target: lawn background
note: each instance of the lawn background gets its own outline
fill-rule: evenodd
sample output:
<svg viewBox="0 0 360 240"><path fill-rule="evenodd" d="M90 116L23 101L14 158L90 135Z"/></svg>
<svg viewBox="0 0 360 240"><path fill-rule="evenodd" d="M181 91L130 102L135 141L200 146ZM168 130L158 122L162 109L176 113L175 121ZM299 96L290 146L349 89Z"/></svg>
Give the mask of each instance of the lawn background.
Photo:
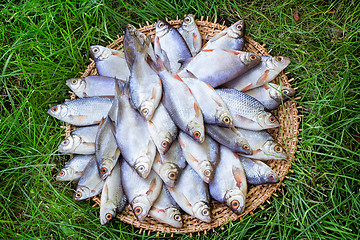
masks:
<svg viewBox="0 0 360 240"><path fill-rule="evenodd" d="M241 16L247 23L247 34L271 50L273 55L282 55L290 57L292 62L286 70L292 72L287 76L295 78L293 86L298 87L296 95L303 98L297 102L318 114L300 110L303 115L297 159L285 181L286 187L268 200L272 203L265 205L265 210L257 209L254 215L224 226L206 235L194 236L200 239L250 238L263 239L359 239L360 205L359 195L360 153L360 106L359 56L360 50L360 6L354 1L335 1L330 4L326 1L217 1L168 1L162 0L140 1L49 1L31 0L26 1L3 1L0 5L0 42L0 95L0 207L1 239L18 238L70 239L115 238L156 238L155 232L148 235L129 225L114 220L108 226L101 226L98 217L100 209L91 207L92 201L73 202L72 196L75 185L71 183L56 182L54 176L61 169L68 158L55 152L62 138L62 123L47 115L47 109L69 97L65 80L79 75L89 63L89 46L98 44L106 45L123 33L126 23L138 24L153 23L159 18L173 19L192 12L198 18L203 15L230 25ZM186 234L175 237L191 238Z"/></svg>

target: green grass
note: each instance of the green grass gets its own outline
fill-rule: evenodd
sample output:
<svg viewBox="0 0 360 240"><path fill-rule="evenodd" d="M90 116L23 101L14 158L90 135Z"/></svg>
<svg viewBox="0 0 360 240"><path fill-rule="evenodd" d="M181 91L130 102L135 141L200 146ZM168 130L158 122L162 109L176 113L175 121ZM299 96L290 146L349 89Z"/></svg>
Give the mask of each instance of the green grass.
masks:
<svg viewBox="0 0 360 240"><path fill-rule="evenodd" d="M99 210L91 207L92 201L74 202L72 198L74 184L56 182L54 176L65 163L68 157L57 154L56 149L62 138L62 123L47 115L46 109L70 96L64 80L78 75L89 63L89 46L97 44L105 45L122 34L126 23L143 24L167 17L171 19L189 13L208 16L219 21L234 22L239 14L247 23L247 34L260 43L266 43L273 55L282 55L290 57L292 62L287 69L295 79L293 85L298 88L296 96L301 96L300 104L324 117L305 111L299 111L304 115L300 128L304 129L300 134L299 150L297 158L279 196L270 198L271 205L265 205L265 210L257 209L254 214L205 236L201 234L199 239L232 239L236 237L263 239L359 239L360 177L360 81L359 76L360 56L360 6L353 1L339 1L329 4L325 1L258 1L239 3L235 1L188 1L184 3L161 0L139 1L48 1L32 0L27 1L8 1L0 5L0 89L1 98L0 105L0 209L1 239L16 238L72 239L111 238L155 238L155 234L139 233L138 229L115 220L107 226L101 226L98 218ZM296 23L292 15L297 12L300 18ZM188 234L176 236L190 239Z"/></svg>

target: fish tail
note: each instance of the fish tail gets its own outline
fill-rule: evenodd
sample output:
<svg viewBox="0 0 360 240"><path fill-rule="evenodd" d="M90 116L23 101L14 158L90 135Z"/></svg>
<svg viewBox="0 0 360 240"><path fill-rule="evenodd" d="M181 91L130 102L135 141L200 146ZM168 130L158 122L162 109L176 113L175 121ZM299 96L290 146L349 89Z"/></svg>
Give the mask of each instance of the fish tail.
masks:
<svg viewBox="0 0 360 240"><path fill-rule="evenodd" d="M151 68L156 72L160 72L166 70L166 69L163 62L159 56L157 55L156 54L156 59L157 63L154 62L151 57L147 54L145 58L146 60L146 61Z"/></svg>

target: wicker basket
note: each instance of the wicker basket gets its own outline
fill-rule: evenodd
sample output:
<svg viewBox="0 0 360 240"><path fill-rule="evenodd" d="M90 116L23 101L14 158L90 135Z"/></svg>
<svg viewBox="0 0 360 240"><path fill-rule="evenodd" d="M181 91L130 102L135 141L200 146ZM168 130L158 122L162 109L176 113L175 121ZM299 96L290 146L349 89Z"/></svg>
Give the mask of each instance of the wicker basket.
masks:
<svg viewBox="0 0 360 240"><path fill-rule="evenodd" d="M252 215L254 210L258 207L265 209L262 205L266 202L269 203L268 198L272 195L277 196L275 192L283 185L283 179L291 167L291 162L295 160L295 153L298 140L297 136L299 132L299 123L301 119L298 115L296 104L294 101L286 101L284 105L273 111L274 115L278 117L280 124L279 128L268 131L284 148L287 152L288 156L288 160L267 161L266 163L281 177L281 181L277 184L268 184L255 186L250 184L246 202L246 206L245 210L241 215L237 215L223 204L212 200L211 204L212 212L212 223L207 223L203 222L187 214L183 213L183 228L179 229L161 223L148 216L144 222L139 222L135 217L128 205L122 213L117 215L117 219L130 224L140 229L140 233L144 230L148 230L148 235L152 232L163 233L183 233L206 232L229 222L239 219L248 214ZM202 16L201 19L196 21L204 43L217 33L226 28L226 26L216 23L210 22ZM269 55L269 52L264 48L265 44L261 45L250 38L246 36L245 41L244 51L252 52L261 55ZM150 25L147 21L147 26L141 27L138 30L144 33L153 41L155 34L155 24ZM288 80L287 76L282 71L276 79L275 83L281 82L282 85L290 87L290 81L294 79ZM84 77L91 75L98 75L94 61L92 62L81 76ZM106 46L114 49L121 50L123 38L118 36L118 40ZM179 27L183 21L178 19L168 21L172 26ZM65 131L67 136L69 136L74 127L66 123ZM93 206L100 204L100 196L92 198L97 203ZM73 92L70 99L76 98Z"/></svg>

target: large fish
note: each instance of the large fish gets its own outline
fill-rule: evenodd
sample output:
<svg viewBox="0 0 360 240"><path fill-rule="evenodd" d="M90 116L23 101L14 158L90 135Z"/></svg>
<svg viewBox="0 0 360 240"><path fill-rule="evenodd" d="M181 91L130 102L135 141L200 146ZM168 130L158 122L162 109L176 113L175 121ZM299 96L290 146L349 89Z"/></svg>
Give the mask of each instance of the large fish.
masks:
<svg viewBox="0 0 360 240"><path fill-rule="evenodd" d="M130 73L129 68L126 62L125 57L123 52L112 49L98 45L90 46L90 53L95 62L97 71L98 71L99 75L104 76L120 79L127 81L129 77Z"/></svg>
<svg viewBox="0 0 360 240"><path fill-rule="evenodd" d="M166 186L171 195L180 207L187 213L205 222L209 223L211 222L210 199L209 193L208 186L190 166L191 165L187 165L174 188Z"/></svg>
<svg viewBox="0 0 360 240"><path fill-rule="evenodd" d="M169 149L171 145L176 138L178 133L178 129L165 108L161 102L155 112L152 119L148 121L148 129L154 143L161 154L165 154Z"/></svg>
<svg viewBox="0 0 360 240"><path fill-rule="evenodd" d="M237 154L233 152L228 148L221 145L220 148L220 160L217 167L213 180L210 182L209 187L211 196L217 201L225 203L229 208L237 214L241 214L245 208L245 202L247 191L247 185L245 173L242 165Z"/></svg>
<svg viewBox="0 0 360 240"><path fill-rule="evenodd" d="M248 158L242 157L240 155L240 160L244 168L246 176L247 182L249 184L256 184L254 185L262 184L273 183L277 183L279 182L279 178L277 174L267 165L261 161L259 160L252 160Z"/></svg>
<svg viewBox="0 0 360 240"><path fill-rule="evenodd" d="M194 58L190 59L185 63L183 63L187 65L177 74L181 77L192 77L194 76L200 80L209 83L212 87L216 87L221 85L233 79L247 71L258 64L259 64L261 58L257 55L253 53L232 50L224 49L207 49L199 52Z"/></svg>
<svg viewBox="0 0 360 240"><path fill-rule="evenodd" d="M242 153L248 155L252 154L252 150L249 143L248 142L244 136L235 128L227 128L209 124L205 126L206 132L209 136L219 143L229 148L233 151L238 153Z"/></svg>
<svg viewBox="0 0 360 240"><path fill-rule="evenodd" d="M95 140L98 129L98 125L94 126L79 128L73 131L70 136L62 141L58 147L58 151L62 153L73 154L94 154L95 152Z"/></svg>
<svg viewBox="0 0 360 240"><path fill-rule="evenodd" d="M120 212L124 209L126 205L127 199L123 190L121 177L120 162L119 160L112 170L110 175L106 178L101 195L100 214L100 220L102 225L107 223L116 216L116 213Z"/></svg>
<svg viewBox="0 0 360 240"><path fill-rule="evenodd" d="M171 187L175 186L177 180L182 171L186 166L186 161L183 155L182 149L181 148L177 140L175 140L175 141L170 148L165 154L157 154L156 156L152 167L155 172L159 175L165 184Z"/></svg>
<svg viewBox="0 0 360 240"><path fill-rule="evenodd" d="M97 163L95 159L96 158L92 158L84 170L82 175L79 181L77 186L76 191L73 196L73 200L77 201L89 198L98 195L102 190L104 183L99 174Z"/></svg>
<svg viewBox="0 0 360 240"><path fill-rule="evenodd" d="M115 127L110 120L110 125L112 125L112 130L121 153L124 158L138 173L141 177L146 178L150 172L156 153L156 148L148 132L146 120L131 106L129 96L129 87L127 83L121 93L120 90L119 85L116 85L116 96L114 100L118 107L122 111L118 111L116 119L111 119L115 121Z"/></svg>
<svg viewBox="0 0 360 240"><path fill-rule="evenodd" d="M248 91L246 91L246 94L253 97L263 104L266 109L269 110L273 110L275 109L284 102L286 101L295 94L295 89L288 87L282 86L275 84L271 83L267 83L259 87L255 88Z"/></svg>
<svg viewBox="0 0 360 240"><path fill-rule="evenodd" d="M240 51L243 49L244 43L245 23L243 20L239 20L228 28L227 28L213 36L204 46L202 50L212 49L216 48L225 49L236 50Z"/></svg>
<svg viewBox="0 0 360 240"><path fill-rule="evenodd" d="M71 124L77 126L83 126L90 125L99 124L102 118L108 115L108 113L114 99L102 97L90 97L88 98L81 98L67 101L62 104L57 105L50 108L47 112L50 115L60 120Z"/></svg>
<svg viewBox="0 0 360 240"><path fill-rule="evenodd" d="M185 158L187 162L198 174L204 182L209 183L213 177L214 172L216 168L216 165L219 159L218 150L219 152L219 147L218 143L214 141L210 136L206 136L204 143L199 143L193 140L193 139L183 132L180 132L178 138L181 147Z"/></svg>
<svg viewBox="0 0 360 240"><path fill-rule="evenodd" d="M179 208L176 203L168 192L165 186L163 186L160 194L155 202L149 212L149 215L160 222L168 224L171 226L178 228L182 228L183 224L182 223L182 219L181 214Z"/></svg>
<svg viewBox="0 0 360 240"><path fill-rule="evenodd" d="M240 127L245 129L254 130L261 130L265 129L278 127L279 123L277 119L270 112L266 112L264 106L258 101L254 98L246 94L234 89L216 89L216 91L220 97L224 100L233 118L235 127Z"/></svg>
<svg viewBox="0 0 360 240"><path fill-rule="evenodd" d="M253 155L243 155L246 157L254 159L267 160L271 160L276 159L278 160L283 159L287 159L287 155L285 151L280 144L279 144L274 140L272 136L265 131L251 131L239 128L236 129L248 140L248 141L253 151ZM238 153L241 155L243 154Z"/></svg>
<svg viewBox="0 0 360 240"><path fill-rule="evenodd" d="M61 181L74 181L79 180L82 175L85 168L88 164L91 159L95 157L94 155L77 155L72 158L56 176L56 180Z"/></svg>
<svg viewBox="0 0 360 240"><path fill-rule="evenodd" d="M124 161L121 166L121 177L125 193L134 213L136 217L139 221L143 221L148 214L149 211L161 192L162 186L162 182L158 175L152 171L150 173L146 179L139 176L133 168Z"/></svg>
<svg viewBox="0 0 360 240"><path fill-rule="evenodd" d="M79 98L90 97L97 97L95 96L104 97L113 97L115 94L115 79L110 77L92 75L90 76L78 78L73 78L66 80L66 84Z"/></svg>
<svg viewBox="0 0 360 240"><path fill-rule="evenodd" d="M194 18L194 15L190 14L188 14L183 20L183 21L182 25L178 28L178 31L186 42L193 57L194 56L200 51L200 50L202 46L202 40L200 32Z"/></svg>
<svg viewBox="0 0 360 240"><path fill-rule="evenodd" d="M203 116L196 100L188 86L186 85L180 77L176 75L174 76L169 72L165 68L160 58L157 58L157 66L148 56L147 61L152 68L157 72L162 81L163 85L163 98L162 102L167 111L174 122L180 129L188 134L198 142L203 142L205 137L204 132L204 127Z"/></svg>
<svg viewBox="0 0 360 240"><path fill-rule="evenodd" d="M182 62L189 58L191 58L191 54L189 49L185 41L176 29L171 26L165 21L159 20L156 24L156 32L155 36L154 45L155 54L159 56L168 68L168 69L172 74L176 74L182 66Z"/></svg>
<svg viewBox="0 0 360 240"><path fill-rule="evenodd" d="M256 66L245 73L230 81L224 84L223 87L236 89L244 92L251 89L261 86L267 82L269 82L276 78L277 75L285 68L289 65L290 59L286 57L278 56L274 57L270 56L261 56L261 63Z"/></svg>

